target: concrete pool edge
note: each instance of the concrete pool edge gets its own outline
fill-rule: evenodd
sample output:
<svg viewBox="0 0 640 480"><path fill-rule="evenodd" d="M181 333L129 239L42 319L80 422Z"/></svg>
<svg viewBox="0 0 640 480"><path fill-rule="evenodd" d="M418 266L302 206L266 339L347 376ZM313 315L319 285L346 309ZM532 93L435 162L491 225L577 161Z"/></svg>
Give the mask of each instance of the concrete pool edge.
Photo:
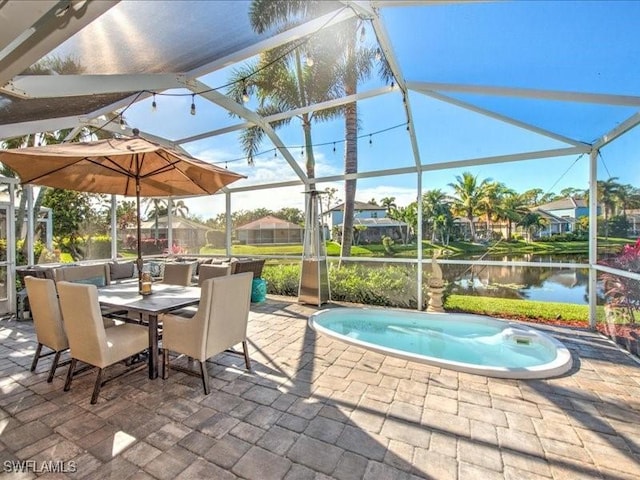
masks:
<svg viewBox="0 0 640 480"><path fill-rule="evenodd" d="M491 321L532 334L552 344L556 350L556 356L554 360L539 366L509 368L471 364L408 352L360 340L343 335L316 323L315 319L327 312L339 310L334 308L321 310L309 316L308 325L312 330L343 342L369 350L407 360L465 373L496 378L529 380L530 379L546 379L560 376L570 371L573 367L574 362L570 351L558 340L549 334L524 324L500 319L484 315L464 314L432 313L391 309L380 309L361 307L343 307L350 310L368 311L373 313L382 311L393 312L410 315L421 315L439 317L451 317L456 316L477 321Z"/></svg>

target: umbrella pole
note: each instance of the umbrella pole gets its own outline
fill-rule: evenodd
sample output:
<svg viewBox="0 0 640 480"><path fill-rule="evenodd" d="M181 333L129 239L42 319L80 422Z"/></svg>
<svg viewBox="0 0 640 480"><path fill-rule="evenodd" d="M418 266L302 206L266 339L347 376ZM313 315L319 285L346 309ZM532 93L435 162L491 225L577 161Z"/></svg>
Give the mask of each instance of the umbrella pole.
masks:
<svg viewBox="0 0 640 480"><path fill-rule="evenodd" d="M142 291L142 281L143 261L142 257L141 236L141 223L140 200L140 178L136 174L136 197L137 219L137 258L136 262L138 270L138 275L139 293L143 292Z"/></svg>

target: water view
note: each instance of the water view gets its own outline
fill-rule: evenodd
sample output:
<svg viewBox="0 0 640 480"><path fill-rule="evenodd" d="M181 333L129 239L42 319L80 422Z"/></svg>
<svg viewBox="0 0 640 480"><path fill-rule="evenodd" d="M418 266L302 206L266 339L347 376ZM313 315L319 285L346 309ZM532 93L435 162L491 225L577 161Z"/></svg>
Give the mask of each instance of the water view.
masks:
<svg viewBox="0 0 640 480"><path fill-rule="evenodd" d="M446 280L454 285L452 293L539 301L584 304L588 304L588 269L580 268L556 268L528 266L492 266L480 265L471 267L467 265L448 265L443 265L443 272ZM538 255L531 254L526 256L485 256L482 260L575 263L586 263L585 255Z"/></svg>

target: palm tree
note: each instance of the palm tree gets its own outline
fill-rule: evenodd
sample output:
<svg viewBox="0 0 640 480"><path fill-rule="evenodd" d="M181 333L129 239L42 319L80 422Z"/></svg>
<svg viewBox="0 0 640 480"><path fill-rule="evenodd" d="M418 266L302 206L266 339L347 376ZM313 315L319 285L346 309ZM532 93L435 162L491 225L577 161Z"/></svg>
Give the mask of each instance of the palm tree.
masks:
<svg viewBox="0 0 640 480"><path fill-rule="evenodd" d="M156 198L146 198L141 201L145 205L144 213L147 219L154 218L155 222L155 226L154 228L155 232L154 236L157 241L159 237L159 217L167 215L168 209L167 207L168 203L166 199Z"/></svg>
<svg viewBox="0 0 640 480"><path fill-rule="evenodd" d="M439 189L435 189L431 190L427 190L422 197L423 219L423 226L431 231L431 243L435 243L436 239L436 219L445 212L443 206L448 210L448 205L445 207L447 199L446 193Z"/></svg>
<svg viewBox="0 0 640 480"><path fill-rule="evenodd" d="M474 223L474 219L481 211L481 199L483 198L485 189L489 180L485 179L478 183L477 177L468 172L463 172L462 176L456 176L456 182L448 185L453 188L455 194L453 206L453 212L457 215L461 215L469 221L471 239L472 243L476 241L476 233Z"/></svg>
<svg viewBox="0 0 640 480"><path fill-rule="evenodd" d="M505 195L514 194L515 192L507 187L503 182L490 182L485 185L483 193L480 199L480 207L486 219L486 228L489 239L492 232L492 227L491 223L498 213L498 209L500 208L501 202Z"/></svg>
<svg viewBox="0 0 640 480"><path fill-rule="evenodd" d="M397 204L395 202L396 198L394 197L383 197L380 202L381 206L385 207L388 216L391 210L397 208Z"/></svg>
<svg viewBox="0 0 640 480"><path fill-rule="evenodd" d="M532 241L533 233L538 230L546 226L548 222L538 213L529 211L523 216L517 224L525 229L527 236L527 241L530 242Z"/></svg>
<svg viewBox="0 0 640 480"><path fill-rule="evenodd" d="M332 92L345 96L356 94L359 81L370 77L373 67L377 49L359 44L357 37L364 29L363 20L352 19L335 26L328 28L309 38L305 46L307 58L323 58L334 61L328 72L333 77ZM289 26L304 19L324 13L333 8L331 2L299 0L280 1L264 0L253 0L250 10L250 18L254 30L261 33L270 28ZM353 102L330 114L339 113L345 115L345 174L357 173L358 169L357 136L358 126L357 105ZM341 252L342 257L350 257L353 238L354 207L356 192L356 179L347 179L345 183L345 195ZM387 62L380 62L379 76L387 80L392 77ZM321 66L317 65L313 70L318 70Z"/></svg>
<svg viewBox="0 0 640 480"><path fill-rule="evenodd" d="M507 240L511 240L513 225L520 223L526 214L530 213L526 205L526 202L521 195L514 192L511 192L504 196L499 208L500 213L499 214L501 218L507 221Z"/></svg>
<svg viewBox="0 0 640 480"><path fill-rule="evenodd" d="M602 204L604 217L605 231L605 237L608 237L609 231L609 217L611 213L615 212L616 200L620 189L620 185L617 181L619 177L611 177L606 180L598 180L597 183L598 201Z"/></svg>

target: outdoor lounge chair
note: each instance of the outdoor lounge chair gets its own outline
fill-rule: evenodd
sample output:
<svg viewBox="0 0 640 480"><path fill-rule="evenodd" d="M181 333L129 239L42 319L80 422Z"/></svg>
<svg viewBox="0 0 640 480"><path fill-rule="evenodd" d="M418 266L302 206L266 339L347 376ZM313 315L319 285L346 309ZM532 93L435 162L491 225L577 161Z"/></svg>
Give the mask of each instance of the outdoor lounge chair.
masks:
<svg viewBox="0 0 640 480"><path fill-rule="evenodd" d="M167 379L169 367L193 375L201 375L205 394L209 394L209 384L206 363L207 359L242 342L246 369L251 370L250 361L248 353L246 336L250 304L251 287L253 275L249 272L210 279L203 282L200 302L196 313L192 318L169 314L162 315L163 331L163 378ZM169 351L186 355L200 362L200 373L175 365L169 365Z"/></svg>
<svg viewBox="0 0 640 480"><path fill-rule="evenodd" d="M98 372L90 404L95 404L102 386L115 377L102 381L103 369L142 352L149 347L149 340L148 329L142 326L125 323L105 329L99 303L96 285L78 284L62 281L57 283L61 311L70 349L71 361L64 388L65 392L70 389L76 365L78 360L98 368ZM143 363L127 370L123 374L147 365Z"/></svg>

